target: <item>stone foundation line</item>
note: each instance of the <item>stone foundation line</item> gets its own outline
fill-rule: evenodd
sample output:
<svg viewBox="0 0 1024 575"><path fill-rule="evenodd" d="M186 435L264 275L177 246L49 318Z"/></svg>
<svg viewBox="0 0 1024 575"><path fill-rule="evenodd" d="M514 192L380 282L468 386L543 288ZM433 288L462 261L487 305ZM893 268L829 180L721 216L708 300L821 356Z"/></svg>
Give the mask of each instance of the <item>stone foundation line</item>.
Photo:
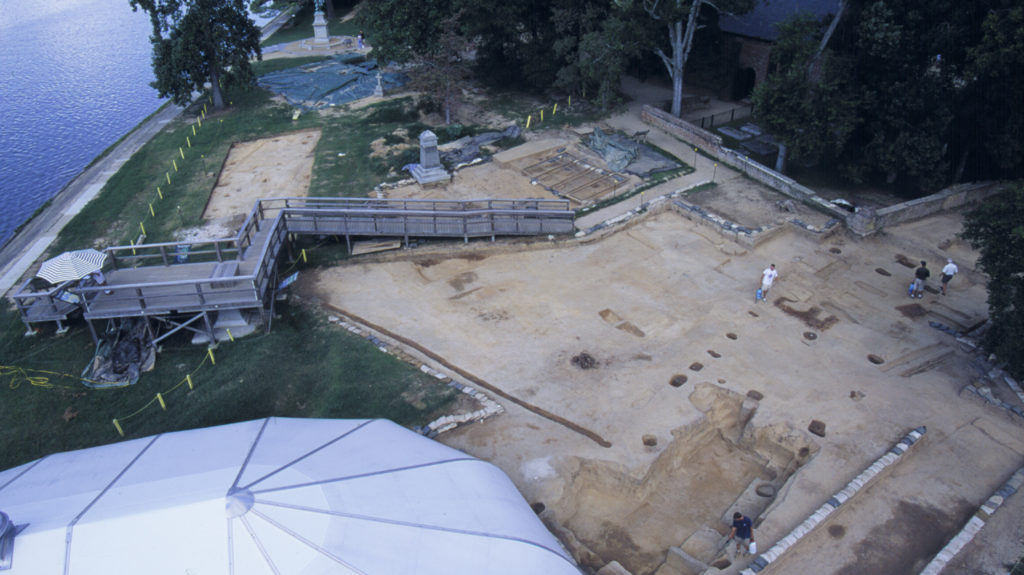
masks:
<svg viewBox="0 0 1024 575"><path fill-rule="evenodd" d="M984 526L986 521L990 518L1006 499L1018 491L1024 482L1024 467L1020 467L1006 483L990 496L959 532L933 559L918 575L938 575L946 566L974 537Z"/></svg>
<svg viewBox="0 0 1024 575"><path fill-rule="evenodd" d="M375 345L381 352L391 354L410 363L419 363L419 369L423 372L476 399L483 408L469 413L443 416L421 427L417 427L412 430L429 437L434 437L438 434L453 429L461 424L485 419L503 412L504 408L484 393L470 386L458 382L446 374L436 370L424 363L420 362L400 349L396 346L391 346L363 328L333 315L329 315L328 321L335 323L352 333L366 339Z"/></svg>
<svg viewBox="0 0 1024 575"><path fill-rule="evenodd" d="M925 435L927 427L921 426L911 431L871 465L852 480L803 522L780 540L772 547L754 559L749 568L741 571L741 575L752 575L761 571L799 541L841 506L880 474L884 469L901 460L906 451Z"/></svg>
<svg viewBox="0 0 1024 575"><path fill-rule="evenodd" d="M575 237L580 238L589 235L606 228L625 222L658 206L664 202L680 196L693 189L710 184L710 181L704 180L673 191L667 194L653 198L634 209L608 219L587 229L576 232Z"/></svg>

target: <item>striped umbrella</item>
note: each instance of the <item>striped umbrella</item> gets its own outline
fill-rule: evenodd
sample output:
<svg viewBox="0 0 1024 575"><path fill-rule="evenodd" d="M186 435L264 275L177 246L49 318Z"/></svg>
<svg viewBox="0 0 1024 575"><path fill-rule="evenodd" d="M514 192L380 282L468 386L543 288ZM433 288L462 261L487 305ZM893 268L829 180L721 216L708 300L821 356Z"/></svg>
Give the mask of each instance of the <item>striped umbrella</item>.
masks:
<svg viewBox="0 0 1024 575"><path fill-rule="evenodd" d="M53 284L57 284L66 281L80 279L91 273L100 270L108 257L105 253L92 249L82 249L63 253L42 263L36 276L46 280Z"/></svg>

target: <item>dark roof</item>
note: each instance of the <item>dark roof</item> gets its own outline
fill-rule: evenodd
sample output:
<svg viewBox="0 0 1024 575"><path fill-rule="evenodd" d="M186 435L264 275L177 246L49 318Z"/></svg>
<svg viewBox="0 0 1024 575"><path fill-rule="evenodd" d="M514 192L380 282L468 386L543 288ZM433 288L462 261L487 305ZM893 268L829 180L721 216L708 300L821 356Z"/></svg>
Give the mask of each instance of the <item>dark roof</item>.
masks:
<svg viewBox="0 0 1024 575"><path fill-rule="evenodd" d="M840 0L759 0L754 9L749 13L738 16L724 14L720 17L719 24L722 31L748 37L770 41L774 41L778 35L776 25L791 16L800 12L809 12L819 17L837 13L840 5Z"/></svg>

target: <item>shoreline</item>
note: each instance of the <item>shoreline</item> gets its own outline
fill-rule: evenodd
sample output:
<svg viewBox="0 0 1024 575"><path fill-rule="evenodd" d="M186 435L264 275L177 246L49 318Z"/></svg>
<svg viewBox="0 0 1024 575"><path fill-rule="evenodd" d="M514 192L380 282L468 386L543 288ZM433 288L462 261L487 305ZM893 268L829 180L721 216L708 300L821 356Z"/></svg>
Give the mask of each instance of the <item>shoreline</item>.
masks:
<svg viewBox="0 0 1024 575"><path fill-rule="evenodd" d="M170 103L163 106L134 128L99 159L92 162L51 199L49 204L22 226L0 250L0 292L7 295L24 274L46 251L66 224L90 201L100 192L110 178L147 142L182 112L183 108Z"/></svg>
<svg viewBox="0 0 1024 575"><path fill-rule="evenodd" d="M0 247L0 293L7 297L27 271L46 251L66 224L90 201L99 193L109 180L128 159L169 123L179 116L184 109L169 101L136 126L116 143L95 158L36 213L23 223L6 243ZM294 7L283 11L261 27L261 41L266 41L293 16Z"/></svg>

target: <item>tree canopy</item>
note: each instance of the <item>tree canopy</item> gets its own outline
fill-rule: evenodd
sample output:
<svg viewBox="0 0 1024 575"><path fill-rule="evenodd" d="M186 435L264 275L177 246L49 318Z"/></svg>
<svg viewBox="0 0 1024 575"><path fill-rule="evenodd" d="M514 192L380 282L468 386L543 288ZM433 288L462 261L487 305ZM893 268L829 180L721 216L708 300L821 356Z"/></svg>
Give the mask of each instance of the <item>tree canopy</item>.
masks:
<svg viewBox="0 0 1024 575"><path fill-rule="evenodd" d="M985 348L1007 364L1008 370L1018 379L1024 378L1024 355L1021 351L1021 343L1024 339L1024 184L1017 184L1014 189L994 197L967 215L961 235L981 254L977 266L989 276L987 285L990 325L983 337L982 343Z"/></svg>
<svg viewBox="0 0 1024 575"><path fill-rule="evenodd" d="M157 79L152 84L161 97L171 97L176 104L185 105L191 101L193 93L202 90L209 83L214 109L224 109L223 86L252 84L255 80L250 63L251 58L261 59L260 30L248 16L244 0L129 0L133 10L141 9L150 15L153 31L150 39L153 46L153 68Z"/></svg>
<svg viewBox="0 0 1024 575"><path fill-rule="evenodd" d="M800 164L828 163L847 181L878 183L914 196L962 180L1024 176L1024 75L1015 72L1024 66L1024 9L1018 0L835 0L835 14L824 18L799 17L783 24L773 47L768 78L763 79L754 97L756 120L765 124ZM762 0L512 0L487 4L472 0L378 0L364 4L361 14L375 33L375 54L384 61L407 62L434 51L444 33L442 24L451 14L460 13L457 35L465 41L476 78L491 85L531 91L557 90L595 100L604 108L616 102L622 74L658 72L673 85L672 113L680 114L684 82L692 89L698 70L701 86L721 94L730 93L740 50L739 41L717 30L721 13L744 14Z"/></svg>
<svg viewBox="0 0 1024 575"><path fill-rule="evenodd" d="M1024 65L1024 8L1005 0L979 0L970 3L941 0L922 3L911 0L847 0L848 7L833 38L821 55L821 65L812 76L807 65L810 52L829 20L817 21L805 16L784 23L772 54L774 74L759 86L754 98L756 115L797 155L811 162L828 158L849 181L876 181L913 193L935 189L964 178L989 178L1019 175L1024 167L1024 114L1019 102L1024 101L1024 80L1013 71Z"/></svg>

